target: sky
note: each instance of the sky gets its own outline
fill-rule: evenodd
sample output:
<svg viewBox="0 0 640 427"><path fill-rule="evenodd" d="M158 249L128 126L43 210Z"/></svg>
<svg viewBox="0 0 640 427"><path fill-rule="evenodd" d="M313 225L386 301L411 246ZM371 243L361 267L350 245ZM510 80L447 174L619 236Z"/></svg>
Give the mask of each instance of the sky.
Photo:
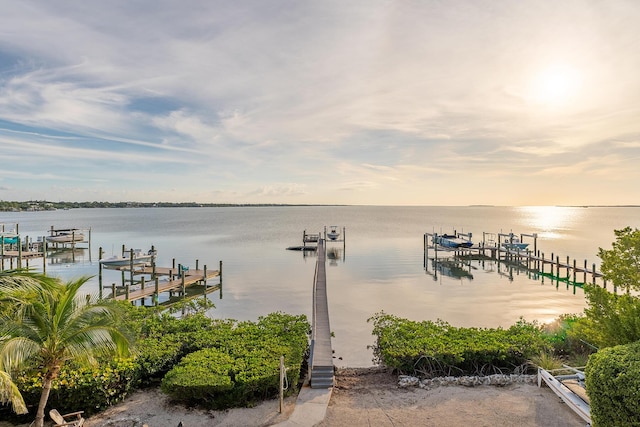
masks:
<svg viewBox="0 0 640 427"><path fill-rule="evenodd" d="M640 3L636 0L348 0L237 0L120 0L98 1L0 0L0 200L99 201L393 205L640 205Z"/></svg>

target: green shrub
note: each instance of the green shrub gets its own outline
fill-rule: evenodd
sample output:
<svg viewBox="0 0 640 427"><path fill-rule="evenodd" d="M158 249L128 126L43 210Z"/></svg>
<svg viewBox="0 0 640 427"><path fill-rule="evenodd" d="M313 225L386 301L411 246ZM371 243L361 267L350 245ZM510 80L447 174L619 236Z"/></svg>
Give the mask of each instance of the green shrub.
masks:
<svg viewBox="0 0 640 427"><path fill-rule="evenodd" d="M234 383L235 359L226 353L213 348L209 348L192 353L184 357L182 361L164 376L161 385L161 389L173 398L190 404L199 403L212 408L228 406L230 402L222 401L225 397L225 393L233 389Z"/></svg>
<svg viewBox="0 0 640 427"><path fill-rule="evenodd" d="M160 377L171 369L180 359L183 355L183 343L177 335L173 334L151 338L144 338L138 341L137 345L138 349L138 353L135 360L137 366L136 377L143 385L150 383L155 378Z"/></svg>
<svg viewBox="0 0 640 427"><path fill-rule="evenodd" d="M165 391L178 399L213 407L247 406L256 400L277 395L279 378L278 364L281 355L285 356L290 387L289 392L294 392L307 349L309 325L305 316L296 316L280 313L274 313L259 318L257 322L240 322L233 320L213 320L199 313L180 318L140 307L133 309L130 304L122 306L122 320L138 337L135 357L129 360L100 362L97 368L69 365L63 368L58 379L54 381L49 405L67 413L82 409L89 415L122 400L134 387L160 379L167 373L167 378L162 384ZM41 376L31 373L24 373L16 381L31 412L35 411L42 388ZM201 356L199 350L210 350L206 357ZM4 409L0 406L0 418L6 418ZM221 366L213 366L211 360L215 361Z"/></svg>
<svg viewBox="0 0 640 427"><path fill-rule="evenodd" d="M123 400L133 387L136 365L132 359L104 361L94 367L83 367L71 363L63 366L58 377L53 382L48 404L49 407L54 407L61 412L70 412L77 411L80 407L88 415L101 411ZM24 374L17 377L16 382L28 405L36 407L42 391L42 377L40 372L36 374Z"/></svg>
<svg viewBox="0 0 640 427"><path fill-rule="evenodd" d="M605 426L623 427L640 425L640 341L632 344L606 348L590 356L585 371L587 392L590 399L592 424L594 427Z"/></svg>
<svg viewBox="0 0 640 427"><path fill-rule="evenodd" d="M383 313L379 313L368 320L374 323L373 334L377 336L374 355L379 363L392 368L401 373L426 376L455 375L482 375L521 369L530 357L547 350L549 346L540 328L536 325L522 320L507 329L465 328L456 328L441 320L417 322L404 319Z"/></svg>
<svg viewBox="0 0 640 427"><path fill-rule="evenodd" d="M288 379L290 384L289 393L294 392L308 345L308 334L309 326L305 316L293 316L280 313L273 313L267 316L259 318L258 322L225 322L219 327L203 332L188 333L192 340L190 346L204 345L208 347L185 356L181 362L165 376L162 382L162 390L176 400L218 409L236 406L250 406L257 400L276 396L279 390L279 367L280 355L285 357Z"/></svg>

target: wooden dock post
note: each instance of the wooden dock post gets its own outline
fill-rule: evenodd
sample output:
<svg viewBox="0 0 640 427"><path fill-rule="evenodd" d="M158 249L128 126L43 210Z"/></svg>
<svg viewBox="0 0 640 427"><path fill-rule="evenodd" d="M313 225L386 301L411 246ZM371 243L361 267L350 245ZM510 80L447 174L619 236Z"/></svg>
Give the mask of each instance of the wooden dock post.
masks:
<svg viewBox="0 0 640 427"><path fill-rule="evenodd" d="M185 270L184 272L183 267L180 263L179 265L179 272L181 280L181 289L183 298L187 297L186 296L185 283Z"/></svg>
<svg viewBox="0 0 640 427"><path fill-rule="evenodd" d="M157 278L156 269L156 254L155 247L153 244L151 247L152 254L151 261L152 272L151 273L151 280L153 280Z"/></svg>
<svg viewBox="0 0 640 427"><path fill-rule="evenodd" d="M102 263L99 262L99 269L98 275L99 283L99 298L102 299L103 283L103 267ZM102 247L99 247L99 260L103 258L103 251Z"/></svg>
<svg viewBox="0 0 640 427"><path fill-rule="evenodd" d="M207 267L208 266L204 265L203 274L203 280L202 280L205 291L205 295L206 295L207 281Z"/></svg>
<svg viewBox="0 0 640 427"><path fill-rule="evenodd" d="M132 248L129 250L130 254L130 260L129 258L130 264L130 280L129 284L132 285L133 285L134 281L134 249Z"/></svg>
<svg viewBox="0 0 640 427"><path fill-rule="evenodd" d="M221 289L222 287L222 282L223 278L222 271L222 260L220 260L219 263L219 270L220 284Z"/></svg>
<svg viewBox="0 0 640 427"><path fill-rule="evenodd" d="M41 247L43 259L43 274L47 275L46 274L46 270L47 252L47 245L46 238L43 236L42 235Z"/></svg>
<svg viewBox="0 0 640 427"><path fill-rule="evenodd" d="M18 252L17 267L18 269L22 268L22 241L20 237L18 235Z"/></svg>
<svg viewBox="0 0 640 427"><path fill-rule="evenodd" d="M159 302L159 277L157 276L154 277L155 285L155 292L153 297L155 305L156 306L158 306Z"/></svg>

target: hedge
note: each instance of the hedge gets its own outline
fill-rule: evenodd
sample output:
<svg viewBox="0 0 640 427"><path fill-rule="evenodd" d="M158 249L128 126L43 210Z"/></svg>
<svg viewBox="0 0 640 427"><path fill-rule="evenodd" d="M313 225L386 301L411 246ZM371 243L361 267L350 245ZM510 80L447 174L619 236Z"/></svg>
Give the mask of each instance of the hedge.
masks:
<svg viewBox="0 0 640 427"><path fill-rule="evenodd" d="M292 316L279 313L273 313L259 319L257 323L247 322L239 322L235 328L219 328L220 335L214 337L206 344L217 346L202 349L188 355L173 369L166 374L162 381L162 390L176 400L215 409L220 409L235 406L250 406L257 400L277 396L279 389L279 366L280 356L284 356L287 369L287 377L290 384L289 393L293 392L299 380L301 368L307 348L309 324L304 316Z"/></svg>
<svg viewBox="0 0 640 427"><path fill-rule="evenodd" d="M630 344L605 348L590 356L589 360L585 369L585 379L587 391L590 400L592 424L594 427L607 426L625 427L630 426L640 426L640 341Z"/></svg>
<svg viewBox="0 0 640 427"><path fill-rule="evenodd" d="M507 329L469 328L457 328L441 320L417 322L404 319L382 312L369 319L374 325L372 334L377 336L374 352L376 361L401 373L428 377L454 375L483 375L497 373L513 372L523 367L531 357L549 348L549 344L540 328L536 325L522 320Z"/></svg>

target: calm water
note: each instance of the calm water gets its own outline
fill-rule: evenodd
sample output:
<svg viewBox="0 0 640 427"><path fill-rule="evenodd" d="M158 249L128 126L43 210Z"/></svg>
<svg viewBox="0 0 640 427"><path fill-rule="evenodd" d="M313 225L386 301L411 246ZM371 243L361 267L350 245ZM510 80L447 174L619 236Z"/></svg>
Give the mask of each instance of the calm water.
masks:
<svg viewBox="0 0 640 427"><path fill-rule="evenodd" d="M230 207L224 208L94 209L22 213L0 213L0 223L10 230L17 222L21 236L45 236L50 228L92 227L91 250L79 251L73 263L63 255L49 260L46 272L67 279L83 275L96 275L98 271L98 248L102 247L108 255L119 252L123 244L130 248L149 249L153 244L158 251L158 266L169 266L172 260L195 268L195 260L213 270L223 261L223 298L216 292L209 295L216 307L210 314L215 317L251 320L274 311L310 315L315 257L284 249L301 243L303 230L318 232L330 225L346 226L346 243L329 243L336 256L327 266L327 274L331 324L335 337L333 341L337 366L368 366L372 364L369 346L374 343L368 318L381 311L416 320L445 320L456 326L494 327L512 325L521 316L528 320L548 321L560 314L581 312L584 306L583 290L566 289L566 285L528 278L525 272L509 271L503 264L475 262L464 268L464 277L451 277L424 266L423 237L425 232L471 231L476 242L486 232L538 233L537 248L549 256L553 252L563 260L569 256L581 265L585 260L598 264L598 247L609 248L614 238L613 230L628 226L640 228L640 208L486 207ZM106 271L105 283L120 282L119 273ZM88 292L98 292L98 283L95 277L86 286Z"/></svg>

